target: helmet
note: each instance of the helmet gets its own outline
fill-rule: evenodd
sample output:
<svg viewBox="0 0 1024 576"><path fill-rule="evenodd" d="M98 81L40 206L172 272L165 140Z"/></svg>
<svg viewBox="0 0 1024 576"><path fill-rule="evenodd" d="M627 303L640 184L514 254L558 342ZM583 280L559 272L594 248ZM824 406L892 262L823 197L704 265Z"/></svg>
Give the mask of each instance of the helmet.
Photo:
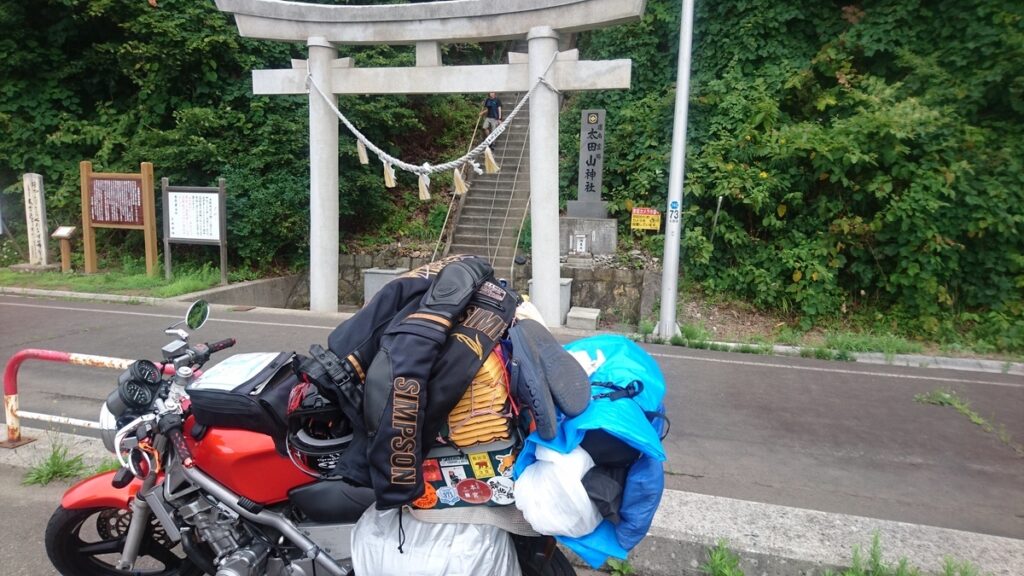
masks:
<svg viewBox="0 0 1024 576"><path fill-rule="evenodd" d="M287 413L288 430L286 440L286 446L289 457L294 465L302 471L314 477L323 478L332 471L353 437L351 424L334 402L320 392L317 387L307 381L302 381L291 390Z"/></svg>

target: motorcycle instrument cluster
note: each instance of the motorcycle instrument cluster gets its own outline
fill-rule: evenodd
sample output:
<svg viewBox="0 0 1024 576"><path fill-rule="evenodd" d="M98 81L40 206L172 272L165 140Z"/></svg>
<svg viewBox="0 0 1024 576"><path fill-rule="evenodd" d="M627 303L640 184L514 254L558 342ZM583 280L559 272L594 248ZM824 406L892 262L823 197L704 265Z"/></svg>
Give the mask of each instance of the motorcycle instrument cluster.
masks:
<svg viewBox="0 0 1024 576"><path fill-rule="evenodd" d="M120 376L118 380L118 394L122 402L129 407L139 409L147 408L153 402L156 390L161 381L161 371L153 362L146 360L137 360L124 372Z"/></svg>

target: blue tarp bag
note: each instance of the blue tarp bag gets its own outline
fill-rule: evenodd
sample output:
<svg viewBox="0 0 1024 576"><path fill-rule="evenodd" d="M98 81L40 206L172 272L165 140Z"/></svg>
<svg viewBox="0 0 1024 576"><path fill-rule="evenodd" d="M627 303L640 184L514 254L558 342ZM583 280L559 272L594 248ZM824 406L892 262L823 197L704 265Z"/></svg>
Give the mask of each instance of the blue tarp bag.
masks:
<svg viewBox="0 0 1024 576"><path fill-rule="evenodd" d="M633 398L595 398L581 415L561 420L556 438L544 441L534 432L527 437L524 447L516 462L514 473L516 478L535 460L536 445L543 445L566 455L580 444L587 431L600 429L614 436L640 452L641 456L629 469L625 482L620 510L621 521L615 525L605 519L593 533L580 538L557 537L561 541L594 568L601 566L609 556L625 559L629 550L641 541L648 531L659 503L664 486L663 462L666 458L660 436L665 421L661 418L648 416L664 413L665 380L657 364L643 349L625 337L614 335L600 335L572 342L564 348L582 361L590 376L593 396L601 396L609 390L606 386L595 386L594 383L607 383L623 388L638 380L643 384L642 390Z"/></svg>

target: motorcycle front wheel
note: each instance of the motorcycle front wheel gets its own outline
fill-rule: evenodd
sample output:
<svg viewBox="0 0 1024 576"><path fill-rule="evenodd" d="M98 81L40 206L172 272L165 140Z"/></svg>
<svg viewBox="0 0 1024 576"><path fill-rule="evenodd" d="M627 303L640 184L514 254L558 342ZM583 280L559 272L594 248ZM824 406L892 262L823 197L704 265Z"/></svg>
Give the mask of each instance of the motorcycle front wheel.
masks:
<svg viewBox="0 0 1024 576"><path fill-rule="evenodd" d="M576 576L575 571L568 559L554 543L554 539L547 537L526 537L513 535L513 538L521 570L523 576Z"/></svg>
<svg viewBox="0 0 1024 576"><path fill-rule="evenodd" d="M155 520L147 528L143 538L135 568L131 571L119 570L116 565L124 546L128 526L131 518L131 511L117 508L64 509L61 505L51 516L45 534L45 545L49 559L59 573L66 576L200 576L203 572L178 550Z"/></svg>

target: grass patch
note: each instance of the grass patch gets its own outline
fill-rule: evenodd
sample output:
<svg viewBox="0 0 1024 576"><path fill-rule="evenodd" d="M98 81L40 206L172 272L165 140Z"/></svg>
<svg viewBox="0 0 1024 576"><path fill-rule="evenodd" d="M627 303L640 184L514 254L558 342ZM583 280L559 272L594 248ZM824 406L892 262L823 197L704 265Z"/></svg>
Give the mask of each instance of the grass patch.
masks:
<svg viewBox="0 0 1024 576"><path fill-rule="evenodd" d="M764 344L742 344L733 348L734 352L749 354L765 355L769 355L773 353L772 345Z"/></svg>
<svg viewBox="0 0 1024 576"><path fill-rule="evenodd" d="M685 323L680 327L680 331L684 339L689 341L698 340L704 341L710 339L710 334L702 323Z"/></svg>
<svg viewBox="0 0 1024 576"><path fill-rule="evenodd" d="M824 571L824 576L922 576L921 570L909 564L907 558L900 558L895 564L884 562L879 534L876 532L873 537L871 547L866 556L860 546L854 547L850 567L839 572L828 570ZM710 576L746 576L739 565L740 559L738 555L730 550L724 541L720 541L715 547L708 550L707 561L700 566L700 571ZM957 561L947 557L944 561L942 576L981 576L980 570L967 561Z"/></svg>
<svg viewBox="0 0 1024 576"><path fill-rule="evenodd" d="M622 560L615 558L609 558L607 561L611 576L629 576L637 573L628 560Z"/></svg>
<svg viewBox="0 0 1024 576"><path fill-rule="evenodd" d="M855 361L854 357L850 352L843 350L835 350L825 347L805 347L800 350L800 357L834 361Z"/></svg>
<svg viewBox="0 0 1024 576"><path fill-rule="evenodd" d="M999 441L1013 450L1019 455L1024 456L1024 446L1014 440L1003 424L995 425L972 409L969 401L959 396L954 390L947 388L941 388L928 393L915 395L914 400L919 403L953 408L957 412L966 417L974 424L978 426L987 433L995 435Z"/></svg>
<svg viewBox="0 0 1024 576"><path fill-rule="evenodd" d="M645 339L651 335L654 331L655 327L654 323L648 320L641 320L638 327L638 331L641 336Z"/></svg>
<svg viewBox="0 0 1024 576"><path fill-rule="evenodd" d="M725 540L720 540L716 546L708 550L706 562L700 566L700 570L705 574L713 576L745 576L739 565L739 556L730 550L727 546Z"/></svg>
<svg viewBox="0 0 1024 576"><path fill-rule="evenodd" d="M107 472L116 471L120 469L121 465L116 457L109 457L99 464L93 469L92 474L101 474Z"/></svg>
<svg viewBox="0 0 1024 576"><path fill-rule="evenodd" d="M147 296L162 298L175 296L209 288L218 284L220 280L219 272L207 265L198 268L188 269L180 268L176 270L173 279L167 282L162 275L151 277L133 267L88 275L76 273L63 274L59 272L33 273L22 273L9 270L0 270L0 285L53 290L63 290L79 292Z"/></svg>
<svg viewBox="0 0 1024 576"><path fill-rule="evenodd" d="M795 346L800 345L804 339L805 333L790 326L785 324L783 324L777 327L773 336L776 343L784 345Z"/></svg>
<svg viewBox="0 0 1024 576"><path fill-rule="evenodd" d="M710 341L703 339L689 339L682 335L677 335L670 339L670 344L694 349L703 349L715 351L765 355L770 355L773 351L771 345L763 344L734 344Z"/></svg>
<svg viewBox="0 0 1024 576"><path fill-rule="evenodd" d="M923 352L924 348L921 344L890 334L835 332L831 332L825 335L824 346L839 351L848 352L880 352L885 354L888 359L897 354L915 354Z"/></svg>
<svg viewBox="0 0 1024 576"><path fill-rule="evenodd" d="M70 455L68 447L56 441L51 447L49 455L40 463L30 469L25 476L22 482L25 485L46 485L55 480L65 480L77 478L87 473L87 468L83 461L82 455Z"/></svg>

